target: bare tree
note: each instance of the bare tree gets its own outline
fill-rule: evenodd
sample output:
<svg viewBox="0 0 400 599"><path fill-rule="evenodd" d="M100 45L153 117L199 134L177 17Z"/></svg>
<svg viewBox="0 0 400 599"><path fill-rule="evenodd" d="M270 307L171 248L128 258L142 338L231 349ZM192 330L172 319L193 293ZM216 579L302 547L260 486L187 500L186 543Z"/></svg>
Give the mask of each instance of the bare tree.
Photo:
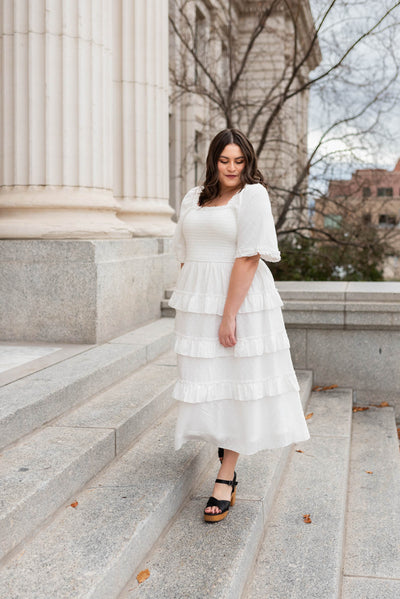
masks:
<svg viewBox="0 0 400 599"><path fill-rule="evenodd" d="M373 9L366 13L365 3L357 0L317 0L312 19L308 3L297 0L271 0L245 3L247 13L240 13L240 2L233 0L207 2L212 6L210 23L200 31L193 12L193 0L174 0L175 10L170 17L171 33L177 41L180 59L171 65L172 103L184 97L201 99L207 106L211 130L217 125L240 128L253 140L260 163L268 178L275 212L278 235L312 236L318 239L346 245L359 245L364 242L361 234L357 238L343 236L343 232L316 227L309 217L309 201L317 200L315 211L323 211L329 203L319 201L327 195L328 182L347 165L360 167L361 161L371 164L371 155L391 143L398 133L397 128L387 127L387 119L399 98L399 36L400 2L385 0L373 3ZM311 120L317 130L308 142L307 107L311 93ZM352 203L346 205L346 197L341 197L342 209L357 211ZM384 236L386 244L389 240L389 226ZM268 49L272 39L275 48Z"/></svg>

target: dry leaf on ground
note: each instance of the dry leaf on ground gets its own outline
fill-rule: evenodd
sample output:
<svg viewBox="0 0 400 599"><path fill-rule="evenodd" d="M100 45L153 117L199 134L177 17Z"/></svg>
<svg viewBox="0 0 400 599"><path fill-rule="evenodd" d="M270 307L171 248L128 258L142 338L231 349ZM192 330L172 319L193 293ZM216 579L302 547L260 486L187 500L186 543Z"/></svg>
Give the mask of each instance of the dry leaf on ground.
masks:
<svg viewBox="0 0 400 599"><path fill-rule="evenodd" d="M305 416L306 421L307 420L309 419L313 416L313 412L310 413Z"/></svg>
<svg viewBox="0 0 400 599"><path fill-rule="evenodd" d="M372 471L366 470L365 472L369 474L372 474L374 472Z"/></svg>
<svg viewBox="0 0 400 599"><path fill-rule="evenodd" d="M355 412L364 411L369 409L369 407L356 406L352 408L352 411Z"/></svg>
<svg viewBox="0 0 400 599"><path fill-rule="evenodd" d="M387 401L383 401L379 404L372 404L373 407L379 407L377 408L385 407L389 407L389 403Z"/></svg>
<svg viewBox="0 0 400 599"><path fill-rule="evenodd" d="M337 388L339 386L336 384L331 384L333 385L323 386L314 386L312 389L312 391L316 392L328 390Z"/></svg>
<svg viewBox="0 0 400 599"><path fill-rule="evenodd" d="M304 451L299 449L296 449L296 452L303 453L304 453Z"/></svg>
<svg viewBox="0 0 400 599"><path fill-rule="evenodd" d="M306 523L311 523L312 521L310 517L310 514L304 514L303 517L303 521Z"/></svg>
<svg viewBox="0 0 400 599"><path fill-rule="evenodd" d="M78 506L78 501L75 501L69 505L72 507L75 508Z"/></svg>
<svg viewBox="0 0 400 599"><path fill-rule="evenodd" d="M148 569L146 569L139 572L139 573L136 577L139 584L143 583L150 575L150 573Z"/></svg>

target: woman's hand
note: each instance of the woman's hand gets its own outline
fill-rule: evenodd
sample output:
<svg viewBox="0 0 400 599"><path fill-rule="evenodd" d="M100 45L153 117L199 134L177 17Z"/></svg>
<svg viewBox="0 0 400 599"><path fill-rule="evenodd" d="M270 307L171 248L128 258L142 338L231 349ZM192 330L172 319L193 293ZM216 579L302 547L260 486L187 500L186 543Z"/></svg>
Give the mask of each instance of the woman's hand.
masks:
<svg viewBox="0 0 400 599"><path fill-rule="evenodd" d="M237 341L236 338L236 318L228 315L223 315L221 323L219 330L219 340L221 344L225 347L231 347L235 345Z"/></svg>

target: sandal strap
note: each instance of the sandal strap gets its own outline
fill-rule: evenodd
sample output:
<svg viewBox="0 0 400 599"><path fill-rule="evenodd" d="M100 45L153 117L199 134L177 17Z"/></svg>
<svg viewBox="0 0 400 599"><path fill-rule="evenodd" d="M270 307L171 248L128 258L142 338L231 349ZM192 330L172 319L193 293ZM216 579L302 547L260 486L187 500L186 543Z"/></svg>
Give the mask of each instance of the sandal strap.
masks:
<svg viewBox="0 0 400 599"><path fill-rule="evenodd" d="M231 481L220 479L216 479L215 481L216 483L220 483L225 484L229 486L233 486L234 481L232 479Z"/></svg>
<svg viewBox="0 0 400 599"><path fill-rule="evenodd" d="M233 480L230 481L222 479L218 479L218 477L215 481L216 483L220 483L225 484L229 486L232 486L233 489L238 483L236 479L236 472L234 472L234 476Z"/></svg>
<svg viewBox="0 0 400 599"><path fill-rule="evenodd" d="M219 507L217 508L221 510L221 514L228 510L230 505L230 501L228 500L219 500L212 496L211 496L208 501L206 507L212 507L214 506Z"/></svg>

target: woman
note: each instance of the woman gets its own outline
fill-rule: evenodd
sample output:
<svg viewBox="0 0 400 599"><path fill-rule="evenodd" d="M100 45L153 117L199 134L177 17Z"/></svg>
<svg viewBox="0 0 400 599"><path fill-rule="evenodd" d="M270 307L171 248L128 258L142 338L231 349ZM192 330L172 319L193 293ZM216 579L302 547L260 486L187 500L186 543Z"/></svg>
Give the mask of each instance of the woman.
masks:
<svg viewBox="0 0 400 599"><path fill-rule="evenodd" d="M267 448L275 448L309 439L309 434L298 391L299 387L293 367L281 309L282 303L267 265L260 258L272 262L281 260L268 194L251 143L238 129L226 129L217 134L211 142L207 158L205 183L190 190L183 199L173 242L176 255L181 266L175 290L168 304L176 309L175 328L175 350L177 354L179 377L175 385L173 395L179 402L175 439L176 450L188 439L203 439L218 446L221 464L212 494L204 511L205 521L212 522L221 520L227 515L229 506L234 504L237 485L235 467L240 453L249 455Z"/></svg>

